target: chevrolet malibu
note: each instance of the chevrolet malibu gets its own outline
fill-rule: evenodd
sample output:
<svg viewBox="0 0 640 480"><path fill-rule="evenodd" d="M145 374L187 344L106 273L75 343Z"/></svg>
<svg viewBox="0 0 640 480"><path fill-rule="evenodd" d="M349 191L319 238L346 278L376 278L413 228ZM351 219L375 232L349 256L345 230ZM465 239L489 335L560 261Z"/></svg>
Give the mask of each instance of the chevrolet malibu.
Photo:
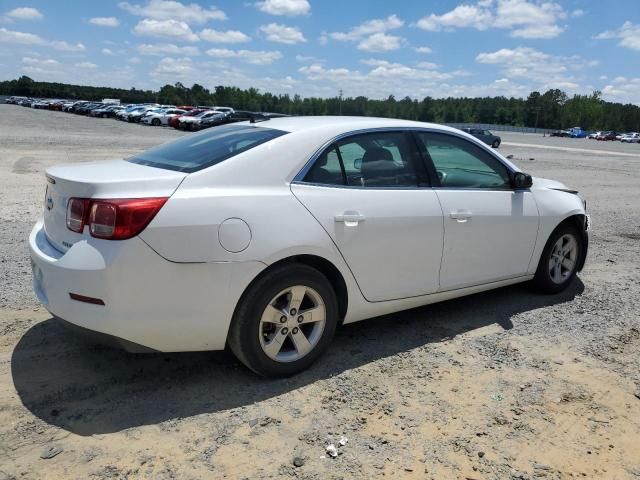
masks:
<svg viewBox="0 0 640 480"><path fill-rule="evenodd" d="M548 293L564 291L583 267L587 251L589 222L583 199L559 182L532 177L472 136L445 126L389 119L334 117L288 117L222 126L186 136L125 159L49 167L43 217L35 226L29 238L35 294L54 317L102 334L129 350L149 349L166 352L229 349L249 368L266 377L288 376L305 369L325 351L339 325L526 281Z"/></svg>

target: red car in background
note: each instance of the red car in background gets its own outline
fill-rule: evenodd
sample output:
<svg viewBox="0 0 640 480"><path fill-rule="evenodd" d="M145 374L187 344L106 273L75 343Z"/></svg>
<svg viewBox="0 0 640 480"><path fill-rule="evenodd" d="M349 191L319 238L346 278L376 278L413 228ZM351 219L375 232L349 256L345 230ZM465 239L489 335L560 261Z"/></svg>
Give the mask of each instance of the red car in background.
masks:
<svg viewBox="0 0 640 480"><path fill-rule="evenodd" d="M608 132L601 132L601 134L596 136L596 140L601 141L615 141L618 134L616 132L610 131L606 131Z"/></svg>
<svg viewBox="0 0 640 480"><path fill-rule="evenodd" d="M197 107L187 105L183 105L181 106L176 106L177 109L186 110L186 111L190 111L196 108Z"/></svg>
<svg viewBox="0 0 640 480"><path fill-rule="evenodd" d="M191 107L192 109L187 113L183 115L178 115L171 117L168 121L168 125L174 128L179 128L179 122L180 118L194 116L206 110L204 109L199 109ZM184 109L186 107L182 106L176 108Z"/></svg>

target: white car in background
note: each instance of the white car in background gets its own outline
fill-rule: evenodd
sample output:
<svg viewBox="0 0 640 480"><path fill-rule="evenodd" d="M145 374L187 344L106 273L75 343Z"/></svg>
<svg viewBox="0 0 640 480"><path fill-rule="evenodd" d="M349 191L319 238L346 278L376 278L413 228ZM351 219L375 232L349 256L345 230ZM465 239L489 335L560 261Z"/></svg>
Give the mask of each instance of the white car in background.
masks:
<svg viewBox="0 0 640 480"><path fill-rule="evenodd" d="M476 138L450 127L410 121L359 117L288 117L226 125L185 136L123 160L52 166L48 170L43 218L35 225L29 239L35 294L52 315L84 328L105 334L132 351L143 347L165 352L225 349L226 344L245 365L263 376L288 376L308 367L327 347L339 325L531 280L542 291L556 293L567 288L586 262L589 223L584 200L558 181L533 178Z"/></svg>
<svg viewBox="0 0 640 480"><path fill-rule="evenodd" d="M633 132L622 135L619 140L623 143L640 143L640 133L636 132Z"/></svg>
<svg viewBox="0 0 640 480"><path fill-rule="evenodd" d="M155 126L167 125L170 118L187 113L187 111L185 110L174 108L170 108L166 109L162 109L161 111L153 112L155 111L148 112L142 117L141 122L142 123Z"/></svg>
<svg viewBox="0 0 640 480"><path fill-rule="evenodd" d="M225 117L226 113L214 110L206 110L194 116L187 116L179 118L179 123L178 128L186 130L198 130L202 122L205 122L210 119L220 119Z"/></svg>

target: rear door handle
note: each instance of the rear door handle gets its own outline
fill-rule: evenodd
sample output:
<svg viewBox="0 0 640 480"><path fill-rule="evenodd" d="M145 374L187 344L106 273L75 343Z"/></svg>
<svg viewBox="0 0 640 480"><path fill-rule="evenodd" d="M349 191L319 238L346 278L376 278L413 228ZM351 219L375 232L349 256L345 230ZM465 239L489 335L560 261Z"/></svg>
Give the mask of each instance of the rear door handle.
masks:
<svg viewBox="0 0 640 480"><path fill-rule="evenodd" d="M467 210L456 210L458 211L454 211L450 212L450 218L454 219L458 222L460 223L464 223L468 221L472 216L472 212Z"/></svg>
<svg viewBox="0 0 640 480"><path fill-rule="evenodd" d="M358 212L352 211L347 211L342 214L339 214L334 217L336 222L341 222L348 226L354 226L361 222L365 221L365 216Z"/></svg>

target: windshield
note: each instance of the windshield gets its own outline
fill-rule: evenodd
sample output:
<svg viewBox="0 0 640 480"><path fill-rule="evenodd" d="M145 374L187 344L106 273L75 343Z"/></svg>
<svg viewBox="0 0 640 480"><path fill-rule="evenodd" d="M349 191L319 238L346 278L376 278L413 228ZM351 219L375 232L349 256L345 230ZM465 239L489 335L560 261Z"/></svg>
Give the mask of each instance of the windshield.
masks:
<svg viewBox="0 0 640 480"><path fill-rule="evenodd" d="M287 132L268 128L245 125L226 125L194 134L190 134L146 151L129 158L128 161L133 163L172 170L190 173L209 167L271 140L286 134Z"/></svg>

